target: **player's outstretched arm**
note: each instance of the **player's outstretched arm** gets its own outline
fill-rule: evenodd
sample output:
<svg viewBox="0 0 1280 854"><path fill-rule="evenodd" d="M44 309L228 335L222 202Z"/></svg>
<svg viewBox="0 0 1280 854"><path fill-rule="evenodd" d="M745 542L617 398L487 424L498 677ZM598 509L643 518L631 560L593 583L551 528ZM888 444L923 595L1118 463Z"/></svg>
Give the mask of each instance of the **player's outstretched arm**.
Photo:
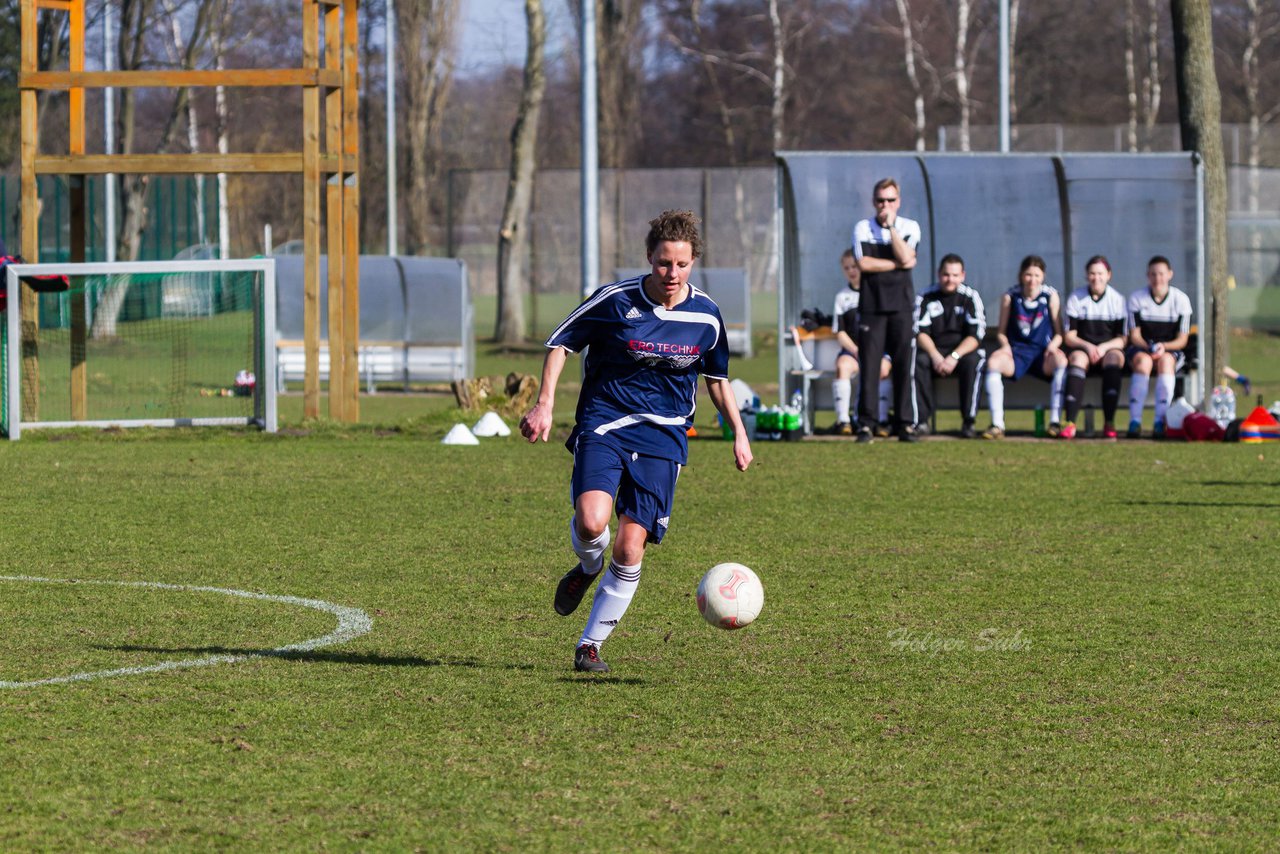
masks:
<svg viewBox="0 0 1280 854"><path fill-rule="evenodd" d="M734 435L734 451L736 467L741 471L746 471L753 460L749 439L741 419L736 397L729 382L724 379L706 377L705 380L708 393L721 416L731 425Z"/></svg>
<svg viewBox="0 0 1280 854"><path fill-rule="evenodd" d="M562 347L554 347L548 351L544 361L538 398L534 405L521 419L520 428L522 436L532 443L540 439L546 443L552 425L555 393L559 378L567 358L566 350Z"/></svg>

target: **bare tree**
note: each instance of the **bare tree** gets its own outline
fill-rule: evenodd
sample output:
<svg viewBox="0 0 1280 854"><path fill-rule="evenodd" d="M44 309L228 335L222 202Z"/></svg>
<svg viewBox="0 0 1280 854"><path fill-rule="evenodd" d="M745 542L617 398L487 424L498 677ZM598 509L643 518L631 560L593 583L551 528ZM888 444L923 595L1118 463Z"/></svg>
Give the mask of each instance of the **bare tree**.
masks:
<svg viewBox="0 0 1280 854"><path fill-rule="evenodd" d="M918 48L913 32L911 12L907 0L895 0L901 27L905 67L914 98L915 134L915 150L920 151L926 150L926 136L927 124L925 108L925 94L916 68Z"/></svg>
<svg viewBox="0 0 1280 854"><path fill-rule="evenodd" d="M422 253L430 246L431 202L440 171L440 138L447 101L453 81L456 26L458 15L458 0L405 0L396 4L398 65L403 76L404 128L407 135L406 146L408 196L406 200L406 243L410 254Z"/></svg>
<svg viewBox="0 0 1280 854"><path fill-rule="evenodd" d="M1127 144L1130 151L1150 151L1151 140L1161 104L1159 0L1147 0L1141 22L1134 0L1125 0L1124 59L1126 78L1126 97L1128 110ZM1142 72L1139 76L1138 31L1140 23L1144 32Z"/></svg>
<svg viewBox="0 0 1280 854"><path fill-rule="evenodd" d="M1209 375L1215 383L1228 363L1228 280L1227 197L1225 162L1222 144L1220 92L1215 69L1210 0L1171 0L1182 145L1185 150L1199 152L1204 162L1208 244L1207 249L1212 297L1212 352L1210 358Z"/></svg>
<svg viewBox="0 0 1280 854"><path fill-rule="evenodd" d="M524 261L528 244L528 230L536 163L536 148L540 113L546 86L545 57L546 22L541 0L525 0L526 26L526 55L521 98L511 136L511 157L509 178L498 242L497 294L498 304L495 338L499 343L518 343L524 341L526 330L524 297L528 290Z"/></svg>
<svg viewBox="0 0 1280 854"><path fill-rule="evenodd" d="M970 0L957 0L957 18L954 57L954 71L957 100L960 113L959 130L961 151L971 151L970 122L972 107L969 91L969 77L967 59L967 50L970 27L970 19L971 5Z"/></svg>
<svg viewBox="0 0 1280 854"><path fill-rule="evenodd" d="M123 0L117 44L117 65L122 70L136 70L146 67L151 61L146 49L148 37L158 22L155 16L155 0ZM123 216L118 239L117 258L133 261L138 256L147 215L146 198L152 176L133 174L125 177L120 184ZM127 285L123 282L115 282L105 289L96 307L90 335L96 339L115 337L119 309L123 306ZM208 24L214 0L196 0L191 32L177 64L182 68L195 68L206 41ZM137 110L136 88L126 87L121 90L117 135L122 153L133 153L139 143L136 124ZM170 148L182 121L190 90L178 88L173 95L166 118L154 145L154 151L163 152Z"/></svg>

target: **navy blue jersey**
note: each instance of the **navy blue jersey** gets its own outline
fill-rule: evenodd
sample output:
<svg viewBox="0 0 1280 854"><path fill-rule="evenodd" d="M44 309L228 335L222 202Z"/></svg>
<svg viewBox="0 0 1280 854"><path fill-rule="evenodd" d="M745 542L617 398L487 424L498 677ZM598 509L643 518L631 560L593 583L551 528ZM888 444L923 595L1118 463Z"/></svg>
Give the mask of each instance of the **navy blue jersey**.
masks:
<svg viewBox="0 0 1280 854"><path fill-rule="evenodd" d="M1053 288L1047 285L1043 286L1039 295L1030 301L1023 298L1021 285L1011 287L1007 293L1011 300L1008 318L1004 333L1012 344L1023 344L1045 349L1055 334L1051 308L1051 297L1055 292Z"/></svg>
<svg viewBox="0 0 1280 854"><path fill-rule="evenodd" d="M687 299L669 310L652 301L643 290L644 275L601 287L576 308L553 332L546 342L548 348L563 347L571 353L588 349L584 361L584 378L576 413L576 423L567 445L572 449L579 433L590 431L617 444L623 450L687 463L687 428L693 423L699 374L721 379L728 378L728 349L720 309L706 293L690 285Z"/></svg>

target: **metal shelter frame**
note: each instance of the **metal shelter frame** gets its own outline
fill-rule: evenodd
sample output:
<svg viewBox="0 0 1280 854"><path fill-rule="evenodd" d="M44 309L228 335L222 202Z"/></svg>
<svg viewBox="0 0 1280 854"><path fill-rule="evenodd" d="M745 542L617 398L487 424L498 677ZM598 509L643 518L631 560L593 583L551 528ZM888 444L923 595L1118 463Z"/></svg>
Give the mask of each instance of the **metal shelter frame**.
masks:
<svg viewBox="0 0 1280 854"><path fill-rule="evenodd" d="M39 175L64 175L70 186L70 256L73 263L86 260L85 176L93 174L148 174L287 173L303 175L303 234L305 265L305 345L304 418L319 418L320 266L322 228L328 254L328 338L330 346L329 416L339 421L358 421L359 238L358 127L358 0L301 0L303 60L302 68L276 69L85 71L85 0L21 0L21 57L20 61L22 254L28 263L38 263ZM279 152L158 154L88 154L86 148L85 89L178 87L301 87L303 103L302 151ZM39 140L38 93L63 89L69 93L68 138L64 154L41 154ZM63 72L38 68L37 15L42 10L69 14L69 68ZM71 409L73 420L83 420L86 412L85 307L82 302L71 309ZM34 290L22 286L22 371L31 388L38 378L38 302ZM35 398L23 401L23 418L37 419Z"/></svg>

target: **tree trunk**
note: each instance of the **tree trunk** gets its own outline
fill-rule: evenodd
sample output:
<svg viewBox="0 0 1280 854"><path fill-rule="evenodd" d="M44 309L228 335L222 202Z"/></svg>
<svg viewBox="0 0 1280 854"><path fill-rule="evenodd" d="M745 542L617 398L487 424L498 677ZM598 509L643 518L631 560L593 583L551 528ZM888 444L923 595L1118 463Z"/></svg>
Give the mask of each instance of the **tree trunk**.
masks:
<svg viewBox="0 0 1280 854"><path fill-rule="evenodd" d="M509 180L499 236L497 282L498 306L495 339L501 343L520 343L526 338L524 298L529 289L524 264L528 242L528 229L536 162L536 146L541 108L546 86L544 59L546 24L541 0L525 0L527 47L521 100L511 136L512 146Z"/></svg>
<svg viewBox="0 0 1280 854"><path fill-rule="evenodd" d="M957 99L960 112L959 130L961 151L967 152L971 150L970 118L971 114L971 101L969 93L969 83L966 52L969 29L970 0L958 0L957 9L957 23L954 59Z"/></svg>
<svg viewBox="0 0 1280 854"><path fill-rule="evenodd" d="M923 152L926 148L925 134L927 129L924 94L916 68L916 46L912 28L912 24L907 0L895 0L901 24L906 72L914 95L915 119L915 149Z"/></svg>
<svg viewBox="0 0 1280 854"><path fill-rule="evenodd" d="M458 0L405 0L396 4L398 63L406 84L396 92L403 92L404 121L401 125L408 137L402 149L406 152L408 196L405 200L405 237L409 254L421 254L430 248L431 194L440 170L440 136L444 121L444 112L453 80L452 54L458 11Z"/></svg>
<svg viewBox="0 0 1280 854"><path fill-rule="evenodd" d="M1171 0L1182 145L1185 151L1199 151L1204 163L1206 202L1208 271L1212 296L1211 311L1212 351L1209 357L1208 378L1216 384L1228 362L1229 346L1227 228L1227 195L1225 163L1222 145L1220 93L1215 73L1210 0ZM1206 318L1198 320L1203 328Z"/></svg>
<svg viewBox="0 0 1280 854"><path fill-rule="evenodd" d="M1124 59L1128 115L1127 128L1127 146L1129 152L1136 152L1138 148L1138 104L1139 98L1136 68L1135 22L1134 0L1125 0L1124 47Z"/></svg>

